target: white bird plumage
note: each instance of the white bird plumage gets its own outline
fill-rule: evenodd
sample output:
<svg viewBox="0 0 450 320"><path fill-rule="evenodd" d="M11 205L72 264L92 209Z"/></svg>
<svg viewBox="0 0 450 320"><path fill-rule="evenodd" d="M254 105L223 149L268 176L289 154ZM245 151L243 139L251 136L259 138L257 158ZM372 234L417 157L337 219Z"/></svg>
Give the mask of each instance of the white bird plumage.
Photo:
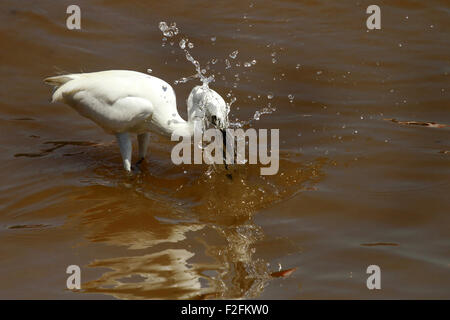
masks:
<svg viewBox="0 0 450 320"><path fill-rule="evenodd" d="M175 134L179 136L192 136L195 126L203 129L204 120L220 129L225 129L228 125L228 106L219 94L206 85L194 87L187 100L188 121L184 120L178 113L175 93L172 87L166 82L156 77L135 71L121 70L106 71L64 75L47 78L43 81L56 87L52 97L52 102L62 102L67 104L83 116L92 120L107 132L116 136L121 152L124 167L127 171L131 171L131 162L132 146L130 134L137 134L139 147L139 162L145 158L150 138L149 132L153 132L168 136Z"/></svg>

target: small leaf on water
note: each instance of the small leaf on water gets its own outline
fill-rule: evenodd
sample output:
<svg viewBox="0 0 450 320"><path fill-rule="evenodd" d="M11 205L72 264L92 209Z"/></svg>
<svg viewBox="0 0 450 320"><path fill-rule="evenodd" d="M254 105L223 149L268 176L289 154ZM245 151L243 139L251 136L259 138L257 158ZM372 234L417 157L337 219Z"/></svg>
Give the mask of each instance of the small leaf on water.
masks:
<svg viewBox="0 0 450 320"><path fill-rule="evenodd" d="M290 276L293 272L297 270L297 268L290 268L292 269L281 270L277 272L274 272L270 274L273 277L278 277L276 278L282 277L286 277Z"/></svg>

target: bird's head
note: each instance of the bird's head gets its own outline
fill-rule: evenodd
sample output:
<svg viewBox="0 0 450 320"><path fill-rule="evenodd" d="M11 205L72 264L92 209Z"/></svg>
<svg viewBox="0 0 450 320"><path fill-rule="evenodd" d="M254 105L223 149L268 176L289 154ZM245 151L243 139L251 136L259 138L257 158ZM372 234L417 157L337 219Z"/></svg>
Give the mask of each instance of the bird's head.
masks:
<svg viewBox="0 0 450 320"><path fill-rule="evenodd" d="M203 131L204 125L203 125L206 121L206 127L213 126L221 131L223 141L223 157L225 164L225 168L228 168L226 162L227 138L226 130L229 126L228 115L230 107L218 93L211 89L206 85L194 87L189 95L187 103L188 107L188 116L190 121L201 124L200 126Z"/></svg>
<svg viewBox="0 0 450 320"><path fill-rule="evenodd" d="M211 125L220 130L224 130L229 127L228 119L229 107L222 97L215 91L204 85L205 86L197 86L193 88L188 98L187 104L188 106L188 113L189 119L201 119L205 120L207 125Z"/></svg>

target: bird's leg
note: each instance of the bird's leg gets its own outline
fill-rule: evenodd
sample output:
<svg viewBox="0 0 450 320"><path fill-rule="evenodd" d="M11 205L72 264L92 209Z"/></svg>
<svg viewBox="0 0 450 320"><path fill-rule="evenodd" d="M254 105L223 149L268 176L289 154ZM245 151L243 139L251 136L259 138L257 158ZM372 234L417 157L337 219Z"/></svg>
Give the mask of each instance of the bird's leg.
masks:
<svg viewBox="0 0 450 320"><path fill-rule="evenodd" d="M138 164L139 164L144 160L147 153L148 147L150 140L150 133L146 132L148 133L138 134L137 139L138 137L139 155L139 159L137 163Z"/></svg>
<svg viewBox="0 0 450 320"><path fill-rule="evenodd" d="M120 150L123 162L123 165L126 171L130 172L131 170L132 145L131 140L129 133L125 132L123 133L117 133L116 135L117 141L119 145Z"/></svg>

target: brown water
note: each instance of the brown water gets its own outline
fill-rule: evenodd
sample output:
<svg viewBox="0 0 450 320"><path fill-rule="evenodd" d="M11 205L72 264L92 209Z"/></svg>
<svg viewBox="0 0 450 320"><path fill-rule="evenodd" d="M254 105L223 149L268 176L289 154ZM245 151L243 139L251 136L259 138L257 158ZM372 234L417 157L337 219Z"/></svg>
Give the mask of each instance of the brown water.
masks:
<svg viewBox="0 0 450 320"><path fill-rule="evenodd" d="M367 32L365 10L373 1L122 1L77 1L82 13L81 31L69 31L65 27L66 9L72 1L3 1L0 5L1 70L0 131L1 182L0 205L0 298L116 298L123 299L160 298L164 299L245 298L296 299L323 298L450 298L449 255L450 129L396 123L385 119L450 124L449 104L450 40L449 1L390 0L377 2L382 11L382 30ZM277 109L244 127L280 128L280 170L278 176L259 176L259 166L238 166L231 181L221 172L209 172L207 166L174 166L169 158L173 142L153 134L147 165L139 176L125 176L115 140L65 105L49 103L51 89L41 81L44 77L66 72L95 71L113 69L147 70L170 83L196 73L177 44L183 35L196 45L190 52L217 79L211 86L227 99L237 98L231 109L231 120L244 123L265 107ZM66 267L75 264L82 269L82 291L66 290ZM372 264L380 265L382 290L366 289L366 267ZM159 21L176 22L181 31L172 46L172 38L163 41L158 25ZM181 113L185 116L185 98L198 79L174 85ZM282 269L298 268L288 278L274 278L269 274ZM256 64L246 68L243 64L255 59ZM227 56L238 49L236 60ZM233 63L227 70L224 59Z"/></svg>

